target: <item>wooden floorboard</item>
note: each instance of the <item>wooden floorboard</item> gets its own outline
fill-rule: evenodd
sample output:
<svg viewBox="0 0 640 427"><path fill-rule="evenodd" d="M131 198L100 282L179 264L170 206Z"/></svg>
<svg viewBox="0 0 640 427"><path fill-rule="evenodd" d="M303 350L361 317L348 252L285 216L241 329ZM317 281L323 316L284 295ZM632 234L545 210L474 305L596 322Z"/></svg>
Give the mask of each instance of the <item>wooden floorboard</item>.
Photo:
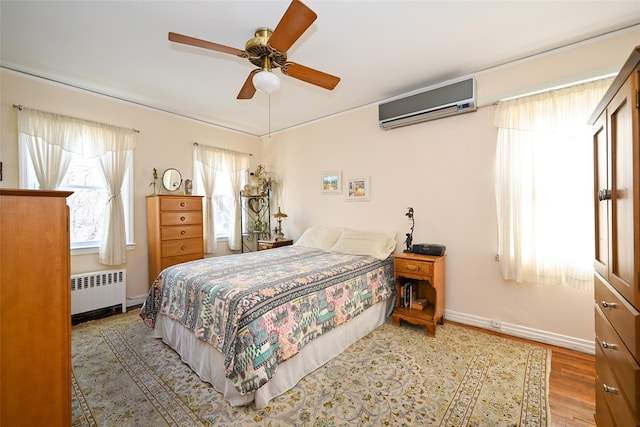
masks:
<svg viewBox="0 0 640 427"><path fill-rule="evenodd" d="M479 331L541 346L552 350L551 370L549 381L549 405L551 413L551 427L575 427L596 426L594 418L595 410L595 356L551 345L540 343L454 322L449 322Z"/></svg>

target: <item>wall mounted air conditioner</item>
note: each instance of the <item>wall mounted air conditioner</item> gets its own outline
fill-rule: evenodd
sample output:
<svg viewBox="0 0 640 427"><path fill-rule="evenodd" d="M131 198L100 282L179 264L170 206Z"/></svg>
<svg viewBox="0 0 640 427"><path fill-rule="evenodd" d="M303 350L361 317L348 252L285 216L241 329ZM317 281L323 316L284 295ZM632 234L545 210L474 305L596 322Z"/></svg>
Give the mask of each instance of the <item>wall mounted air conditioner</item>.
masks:
<svg viewBox="0 0 640 427"><path fill-rule="evenodd" d="M380 127L386 130L459 114L476 111L477 109L475 97L475 80L472 78L434 88L414 95L379 104L379 119Z"/></svg>

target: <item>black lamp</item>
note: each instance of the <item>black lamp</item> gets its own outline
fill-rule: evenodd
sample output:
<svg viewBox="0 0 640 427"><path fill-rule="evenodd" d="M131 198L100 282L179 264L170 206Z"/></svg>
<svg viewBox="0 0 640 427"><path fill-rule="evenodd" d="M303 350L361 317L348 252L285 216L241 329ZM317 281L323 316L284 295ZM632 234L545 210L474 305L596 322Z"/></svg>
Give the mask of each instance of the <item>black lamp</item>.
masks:
<svg viewBox="0 0 640 427"><path fill-rule="evenodd" d="M406 239L404 243L406 244L406 249L403 251L406 253L412 252L411 248L412 244L413 236L412 238L415 223L414 220L414 208L410 207L406 209L408 210L405 214L411 221L411 225L410 232L406 234Z"/></svg>

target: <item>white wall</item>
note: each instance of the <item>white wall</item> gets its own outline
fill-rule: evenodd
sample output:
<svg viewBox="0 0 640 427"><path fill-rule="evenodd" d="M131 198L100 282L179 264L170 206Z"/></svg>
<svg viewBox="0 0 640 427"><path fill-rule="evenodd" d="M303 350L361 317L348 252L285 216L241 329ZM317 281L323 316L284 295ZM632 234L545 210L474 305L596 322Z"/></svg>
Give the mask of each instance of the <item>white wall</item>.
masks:
<svg viewBox="0 0 640 427"><path fill-rule="evenodd" d="M17 187L17 145L15 104L141 130L135 155L135 250L130 252L127 264L128 298L136 298L145 294L149 284L147 268L145 195L150 195L151 169L178 168L186 178L192 176L192 143L196 142L253 153L252 167L261 162L280 177L283 190L278 202L289 216L284 223L285 234L296 239L307 226L323 224L396 231L399 251L409 226L404 212L409 205L415 209L416 225L413 242L443 243L447 246L447 267L446 318L487 326L490 318L501 321L505 331L589 351L593 351L593 292L544 286L523 285L502 281L495 257L497 236L493 182L496 130L493 125L493 102L504 97L617 71L640 38L640 29L477 74L478 98L483 107L473 113L389 131L379 130L376 104L273 135L262 140L124 102L4 71L0 73L1 95L1 124L0 159L4 164L3 188ZM371 199L367 202L347 202L343 195L320 195L320 176L323 171L341 170L344 178L365 175L370 177ZM72 273L101 269L96 255L73 256Z"/></svg>

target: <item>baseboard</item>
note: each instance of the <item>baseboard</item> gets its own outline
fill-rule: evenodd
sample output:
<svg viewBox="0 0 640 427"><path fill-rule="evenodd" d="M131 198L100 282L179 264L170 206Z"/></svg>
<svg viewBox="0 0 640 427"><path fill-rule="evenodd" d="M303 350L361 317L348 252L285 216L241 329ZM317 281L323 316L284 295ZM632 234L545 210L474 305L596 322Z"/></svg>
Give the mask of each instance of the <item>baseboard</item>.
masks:
<svg viewBox="0 0 640 427"><path fill-rule="evenodd" d="M493 327L491 319L484 318L477 316L446 310L445 313L445 319L450 321L494 331L513 336L578 351L591 355L595 354L595 342L576 338L539 330L517 325L501 322L499 327Z"/></svg>
<svg viewBox="0 0 640 427"><path fill-rule="evenodd" d="M140 305L142 305L146 299L146 295L143 296L142 296L131 298L127 298L127 304L126 302L127 308L128 308Z"/></svg>

